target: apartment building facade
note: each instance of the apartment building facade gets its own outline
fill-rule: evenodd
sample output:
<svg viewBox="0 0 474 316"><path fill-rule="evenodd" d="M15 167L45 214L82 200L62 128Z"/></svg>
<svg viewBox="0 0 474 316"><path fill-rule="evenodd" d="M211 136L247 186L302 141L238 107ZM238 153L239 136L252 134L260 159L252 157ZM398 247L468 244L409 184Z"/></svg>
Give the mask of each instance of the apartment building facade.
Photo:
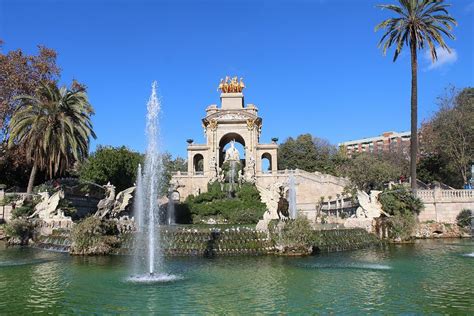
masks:
<svg viewBox="0 0 474 316"><path fill-rule="evenodd" d="M400 152L407 155L409 154L410 140L411 132L400 132L388 131L379 136L365 138L344 142L338 144L339 148L345 148L345 149L349 157L356 153L361 153L365 152L378 154L376 153Z"/></svg>

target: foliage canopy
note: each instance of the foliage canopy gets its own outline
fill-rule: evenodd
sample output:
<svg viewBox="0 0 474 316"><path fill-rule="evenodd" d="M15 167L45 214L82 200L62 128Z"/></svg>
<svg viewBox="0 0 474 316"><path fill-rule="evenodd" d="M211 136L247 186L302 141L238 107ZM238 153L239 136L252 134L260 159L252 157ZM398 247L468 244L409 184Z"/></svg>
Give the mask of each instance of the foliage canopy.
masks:
<svg viewBox="0 0 474 316"><path fill-rule="evenodd" d="M66 87L59 88L54 82L42 83L34 95L26 95L18 96L20 105L13 115L9 125L9 149L18 144L25 145L27 161L33 165L27 192L31 194L37 168L41 170L47 170L50 178L54 176L63 174L68 167L86 157L88 153L90 137L96 138L92 126L91 117L93 110L84 90L67 89Z"/></svg>
<svg viewBox="0 0 474 316"><path fill-rule="evenodd" d="M422 158L420 164L421 179L427 182L436 181L441 181L451 186L461 188L468 180L470 176L470 167L474 162L474 88L466 88L460 91L453 86L449 87L444 95L438 98L439 109L432 118L422 126L421 139Z"/></svg>
<svg viewBox="0 0 474 316"><path fill-rule="evenodd" d="M260 201L260 195L257 188L253 184L245 183L238 187L236 187L235 198L228 198L228 193L222 189L220 183L215 182L208 185L208 192L202 193L196 196L189 196L185 202L193 216L193 221L198 222L199 220L211 217L225 219L230 224L255 224L261 219L266 209L266 205Z"/></svg>
<svg viewBox="0 0 474 316"><path fill-rule="evenodd" d="M84 181L88 181L96 183L103 186L109 182L115 186L118 192L135 185L138 164L143 163L143 155L137 152L131 151L124 146L120 147L98 146L95 152L91 154L89 158L84 163L80 168L79 173L80 179Z"/></svg>
<svg viewBox="0 0 474 316"><path fill-rule="evenodd" d="M396 186L391 190L387 190L380 194L378 199L382 205L384 211L391 215L404 214L414 214L418 215L421 211L423 207L423 202L418 198L413 195L410 190L403 186Z"/></svg>

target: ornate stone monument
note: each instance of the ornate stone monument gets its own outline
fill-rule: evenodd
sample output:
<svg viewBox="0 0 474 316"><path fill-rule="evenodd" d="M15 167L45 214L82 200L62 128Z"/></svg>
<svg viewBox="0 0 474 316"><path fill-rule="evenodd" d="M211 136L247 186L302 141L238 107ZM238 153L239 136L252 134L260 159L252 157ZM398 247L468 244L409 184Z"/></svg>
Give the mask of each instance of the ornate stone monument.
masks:
<svg viewBox="0 0 474 316"><path fill-rule="evenodd" d="M278 147L277 143L260 144L260 138L263 120L258 115L258 108L252 104L245 105L243 92L245 85L241 77L239 81L236 76L232 78L228 76L221 80L218 87L221 101L220 108L215 104L209 105L206 110L206 115L202 120L202 125L204 130L205 144L196 144L192 142L188 145L188 172L173 175L173 181L178 181L182 186L178 189L181 199L185 199L188 195L206 191L208 182L222 181L221 168L225 161L232 160L240 162L242 169L239 173L239 181L255 182L259 174L265 173L272 174L277 172L277 155ZM268 159L269 170L262 170L262 159ZM243 146L243 152L239 152L236 147L237 143ZM229 143L230 147L226 148Z"/></svg>
<svg viewBox="0 0 474 316"><path fill-rule="evenodd" d="M266 203L268 209L264 217L267 221L278 218L278 203L282 186L285 198L289 198L289 178L293 177L296 185L294 189L297 211L312 219L317 212L317 206L321 197L334 196L343 192L344 186L348 185L348 180L316 172L312 173L301 170L278 170L278 149L277 138L273 138L270 143L261 143L262 118L258 116L258 108L252 104L245 104L243 92L245 85L242 78L238 80L236 76L232 78L228 76L220 81L218 88L220 92L220 106L211 103L206 109L206 115L202 120L205 142L201 144L197 144L189 138L187 150L188 172L176 172L171 179L172 183L179 183L175 190L176 196L181 201L191 194L195 195L207 191L208 183L216 181L224 182L223 164L229 161L239 162L239 168L236 181L255 183L260 192L262 201ZM238 143L244 148L239 152L236 147ZM263 167L266 159L268 168Z"/></svg>

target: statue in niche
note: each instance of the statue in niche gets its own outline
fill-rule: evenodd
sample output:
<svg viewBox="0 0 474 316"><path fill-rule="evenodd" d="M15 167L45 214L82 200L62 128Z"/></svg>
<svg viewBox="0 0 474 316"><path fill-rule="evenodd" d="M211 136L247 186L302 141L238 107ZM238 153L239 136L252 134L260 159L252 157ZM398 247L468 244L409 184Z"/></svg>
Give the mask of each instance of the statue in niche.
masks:
<svg viewBox="0 0 474 316"><path fill-rule="evenodd" d="M251 171L251 172L255 173L255 167L256 163L254 158L252 155L249 160L249 164L248 167Z"/></svg>
<svg viewBox="0 0 474 316"><path fill-rule="evenodd" d="M219 172L216 159L214 155L209 161L210 177L211 177L210 181L211 183L216 181L218 180Z"/></svg>
<svg viewBox="0 0 474 316"><path fill-rule="evenodd" d="M245 179L242 172L242 170L241 168L238 172L238 182L239 184L243 184L245 181Z"/></svg>
<svg viewBox="0 0 474 316"><path fill-rule="evenodd" d="M235 161L239 161L240 160L240 156L239 152L235 147L235 140L233 140L230 142L230 146L226 151L225 156L225 160L223 161L228 161L230 160Z"/></svg>
<svg viewBox="0 0 474 316"><path fill-rule="evenodd" d="M255 157L251 156L245 169L245 180L248 182L255 183L256 179L256 171L255 167L256 163L254 158Z"/></svg>

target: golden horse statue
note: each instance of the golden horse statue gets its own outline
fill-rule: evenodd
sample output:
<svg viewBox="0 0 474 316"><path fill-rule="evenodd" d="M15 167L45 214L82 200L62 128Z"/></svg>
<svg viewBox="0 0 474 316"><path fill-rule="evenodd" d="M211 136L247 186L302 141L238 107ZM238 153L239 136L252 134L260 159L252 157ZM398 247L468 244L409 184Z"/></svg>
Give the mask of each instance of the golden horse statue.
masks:
<svg viewBox="0 0 474 316"><path fill-rule="evenodd" d="M229 76L226 76L225 79L221 79L217 89L219 92L219 90L223 93L241 93L245 87L245 85L242 78L241 77L239 82L237 75L231 79Z"/></svg>

